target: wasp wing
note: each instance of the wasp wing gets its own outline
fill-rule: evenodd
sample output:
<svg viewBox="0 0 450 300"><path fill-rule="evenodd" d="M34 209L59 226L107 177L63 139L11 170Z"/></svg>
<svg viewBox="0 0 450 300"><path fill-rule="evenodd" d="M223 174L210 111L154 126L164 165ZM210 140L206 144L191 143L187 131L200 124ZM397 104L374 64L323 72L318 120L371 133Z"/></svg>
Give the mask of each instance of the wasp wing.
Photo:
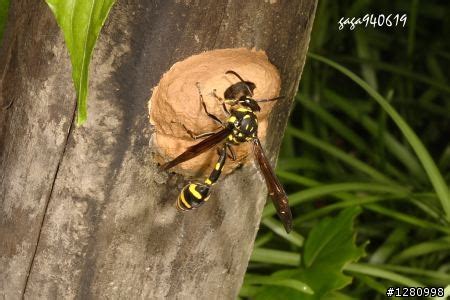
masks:
<svg viewBox="0 0 450 300"><path fill-rule="evenodd" d="M187 150L171 161L161 166L161 170L167 170L181 163L191 159L210 149L222 141L232 132L231 128L227 127L211 135L200 142L194 145L187 148Z"/></svg>
<svg viewBox="0 0 450 300"><path fill-rule="evenodd" d="M292 216L290 208L288 203L288 199L286 194L281 184L275 174L267 158L264 153L263 149L260 142L258 138L253 139L253 148L256 159L260 166L260 168L263 174L268 188L269 194L271 197L275 207L278 215L283 223L285 230L289 233L292 229Z"/></svg>

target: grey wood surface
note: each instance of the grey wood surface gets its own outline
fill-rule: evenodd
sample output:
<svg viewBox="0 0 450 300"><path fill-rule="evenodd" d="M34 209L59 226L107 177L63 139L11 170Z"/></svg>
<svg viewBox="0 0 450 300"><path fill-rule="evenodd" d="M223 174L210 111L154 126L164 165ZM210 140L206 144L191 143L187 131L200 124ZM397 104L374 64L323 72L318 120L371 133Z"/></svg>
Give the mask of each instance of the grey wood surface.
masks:
<svg viewBox="0 0 450 300"><path fill-rule="evenodd" d="M180 176L158 173L148 142L153 131L148 122L147 104L152 88L173 63L205 50L242 47L263 49L280 72L282 80L282 94L289 96L277 105L271 117L266 149L273 162L279 147L304 62L316 5L316 0L242 1L202 1L198 0L158 1L117 1L101 33L90 69L90 92L88 106L88 122L82 127L74 126L75 96L71 80L71 67L62 35L44 1L12 1L11 13L0 55L0 220L0 298L7 299L114 299L234 299L238 293L249 259L266 197L263 179L254 165L242 168L222 180L213 193L214 200L196 211L181 214L175 210L173 204L184 181Z"/></svg>

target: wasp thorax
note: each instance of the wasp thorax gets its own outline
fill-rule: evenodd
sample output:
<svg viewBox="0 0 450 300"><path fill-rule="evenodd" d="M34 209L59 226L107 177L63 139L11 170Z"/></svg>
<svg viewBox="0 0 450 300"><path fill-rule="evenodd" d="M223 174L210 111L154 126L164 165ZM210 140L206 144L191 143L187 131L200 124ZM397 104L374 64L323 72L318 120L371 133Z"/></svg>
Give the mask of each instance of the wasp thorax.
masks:
<svg viewBox="0 0 450 300"><path fill-rule="evenodd" d="M205 106L208 112L215 115L224 123L235 122L236 126L233 131L233 136L236 142L241 144L235 147L236 161L229 160L225 166L223 172L228 173L240 165L248 161L252 158L250 145L246 141L255 135L264 140L266 132L268 117L276 102L258 103L253 99L265 99L279 96L280 81L277 69L271 64L263 51L254 51L246 49L224 49L206 52L192 56L175 64L163 76L158 84L154 89L149 105L150 113L150 121L154 127L154 133L152 137L152 145L155 150L156 160L161 163L166 162L176 157L187 148L201 141L192 139L189 132L193 135L199 135L220 129L220 125L207 115L199 99L199 90L203 95ZM173 170L185 175L198 177L202 175L207 175L212 168L217 157L217 147L177 166ZM228 111L235 110L236 121L230 120L218 98L222 99ZM244 79L243 81L233 74L226 73L231 69Z"/></svg>

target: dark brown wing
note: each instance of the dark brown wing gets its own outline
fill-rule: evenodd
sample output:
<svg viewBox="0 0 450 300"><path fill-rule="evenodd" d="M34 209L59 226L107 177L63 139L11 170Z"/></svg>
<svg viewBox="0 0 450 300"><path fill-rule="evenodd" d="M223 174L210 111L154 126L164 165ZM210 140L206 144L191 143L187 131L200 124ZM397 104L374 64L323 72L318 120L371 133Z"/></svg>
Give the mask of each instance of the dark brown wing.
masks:
<svg viewBox="0 0 450 300"><path fill-rule="evenodd" d="M161 170L167 170L181 163L191 159L210 149L225 139L232 131L231 129L227 127L215 133L196 144L187 148L187 150L171 161L161 166Z"/></svg>
<svg viewBox="0 0 450 300"><path fill-rule="evenodd" d="M255 156L259 164L267 185L269 193L272 199L278 215L283 223L285 230L289 233L292 229L292 216L290 208L288 203L288 199L286 194L282 186L271 167L267 158L265 155L260 142L258 138L253 140L253 148Z"/></svg>

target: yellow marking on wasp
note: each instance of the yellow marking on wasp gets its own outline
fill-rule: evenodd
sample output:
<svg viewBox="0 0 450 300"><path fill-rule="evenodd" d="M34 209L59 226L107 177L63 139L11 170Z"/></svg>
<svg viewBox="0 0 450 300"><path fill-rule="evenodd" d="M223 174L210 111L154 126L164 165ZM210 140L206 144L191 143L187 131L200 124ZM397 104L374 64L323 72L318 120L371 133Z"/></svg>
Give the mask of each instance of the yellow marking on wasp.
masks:
<svg viewBox="0 0 450 300"><path fill-rule="evenodd" d="M205 202L209 200L210 196L209 194L204 200Z"/></svg>
<svg viewBox="0 0 450 300"><path fill-rule="evenodd" d="M249 124L247 124L245 128L245 130L248 130Z"/></svg>
<svg viewBox="0 0 450 300"><path fill-rule="evenodd" d="M216 163L215 168L215 170L219 170L221 166L221 164L220 163Z"/></svg>
<svg viewBox="0 0 450 300"><path fill-rule="evenodd" d="M233 137L234 136L230 135L228 136L228 140L233 141Z"/></svg>
<svg viewBox="0 0 450 300"><path fill-rule="evenodd" d="M184 196L184 191L183 189L180 195L181 200L184 205L188 208L191 208L191 206L186 200Z"/></svg>
<svg viewBox="0 0 450 300"><path fill-rule="evenodd" d="M212 183L212 182L208 177L205 181L205 182L207 185L211 185Z"/></svg>
<svg viewBox="0 0 450 300"><path fill-rule="evenodd" d="M231 116L228 120L229 123L234 123L236 121L236 117L235 116Z"/></svg>
<svg viewBox="0 0 450 300"><path fill-rule="evenodd" d="M241 107L242 108L238 108L237 111L242 112L251 112L251 110L250 109Z"/></svg>
<svg viewBox="0 0 450 300"><path fill-rule="evenodd" d="M243 137L243 134L241 133L238 134L239 137Z"/></svg>
<svg viewBox="0 0 450 300"><path fill-rule="evenodd" d="M250 118L250 115L248 114L244 116L244 119L246 119Z"/></svg>
<svg viewBox="0 0 450 300"><path fill-rule="evenodd" d="M200 193L196 190L195 189L196 185L192 184L189 186L189 190L194 197L200 200L202 197Z"/></svg>

